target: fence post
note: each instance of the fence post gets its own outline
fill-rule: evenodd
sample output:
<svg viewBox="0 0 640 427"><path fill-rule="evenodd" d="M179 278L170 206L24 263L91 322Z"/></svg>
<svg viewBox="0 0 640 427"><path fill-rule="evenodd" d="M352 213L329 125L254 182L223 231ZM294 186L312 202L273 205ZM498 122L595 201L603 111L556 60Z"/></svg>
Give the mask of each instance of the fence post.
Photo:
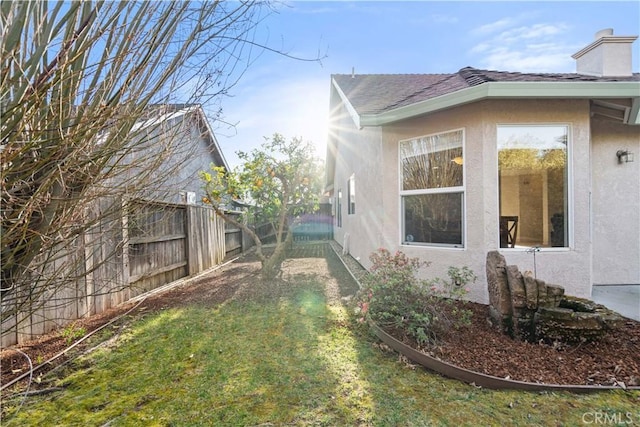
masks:
<svg viewBox="0 0 640 427"><path fill-rule="evenodd" d="M90 234L94 232L96 226L94 224L93 226L84 230L81 237L84 250L84 260L85 276L84 295L83 299L84 303L80 305L79 309L81 317L88 317L93 314L95 314L95 288L94 277L95 273L94 264L94 249ZM91 211L87 214L91 215Z"/></svg>
<svg viewBox="0 0 640 427"><path fill-rule="evenodd" d="M189 276L195 273L191 270L193 269L193 258L192 242L193 220L192 215L194 214L192 206L186 205L184 212L185 212L185 243L186 259L187 263L186 267L187 275Z"/></svg>
<svg viewBox="0 0 640 427"><path fill-rule="evenodd" d="M123 198L122 202L121 211L122 244L122 284L124 288L122 296L124 298L117 303L127 301L132 297L132 293L130 279L129 248L129 215L131 206L127 198Z"/></svg>

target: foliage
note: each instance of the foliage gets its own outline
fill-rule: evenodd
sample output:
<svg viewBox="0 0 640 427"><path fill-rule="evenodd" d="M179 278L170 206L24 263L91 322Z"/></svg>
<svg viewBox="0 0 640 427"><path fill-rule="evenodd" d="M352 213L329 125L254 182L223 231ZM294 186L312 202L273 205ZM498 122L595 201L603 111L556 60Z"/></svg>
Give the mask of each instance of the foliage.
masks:
<svg viewBox="0 0 640 427"><path fill-rule="evenodd" d="M498 155L498 159L501 170L535 170L564 169L566 162L566 150L562 149L548 149L544 150L525 148L514 149L500 149Z"/></svg>
<svg viewBox="0 0 640 427"><path fill-rule="evenodd" d="M416 258L410 258L400 250L393 254L381 247L369 257L372 262L371 274L365 277L363 290L359 294L359 309L362 315L361 321L369 319L384 327L401 330L421 344L435 343L439 335L446 332L452 327L456 327L470 323L470 311L457 308L454 301L463 297L467 292L466 286L477 278L468 267L450 267L448 271L449 281L437 278L430 280L422 280L417 278L416 274L420 268L430 265Z"/></svg>
<svg viewBox="0 0 640 427"><path fill-rule="evenodd" d="M243 163L232 171L227 171L223 168L212 166L210 172L200 172L207 196L203 201L212 205L216 213L224 219L245 230L254 239L263 267L263 277L274 277L278 274L285 252L284 236L291 239L291 233L286 232L296 216L316 210L322 189L322 165L313 155L313 148L311 143L295 137L287 141L282 135L275 133L271 139L266 139L262 145L248 153L238 152L239 157ZM256 224L270 223L275 231L276 247L272 255L268 256L263 253L261 239L249 225L247 219L251 219ZM237 221L225 214L225 207L234 199L242 198L247 206L245 213L245 221Z"/></svg>
<svg viewBox="0 0 640 427"><path fill-rule="evenodd" d="M108 232L96 225L122 223L125 214L122 200L133 197L162 199L168 194L177 194L178 189L167 187L180 164L193 157L193 149L179 143L181 134L172 134L158 139L158 116L167 116L166 106L200 104L213 116L221 118L221 102L260 51L267 50L291 57L256 40L254 31L271 9L267 2L165 2L159 1L137 2L58 2L36 0L30 1L2 2L0 20L0 118L1 217L2 297L15 299L3 307L2 320L23 312L25 318L63 287L89 273L83 269L77 249L96 234ZM114 247L121 248L126 242L117 242Z"/></svg>
<svg viewBox="0 0 640 427"><path fill-rule="evenodd" d="M75 323L71 323L61 330L61 334L65 339L67 345L71 344L77 339L83 337L88 333L84 327L78 327Z"/></svg>

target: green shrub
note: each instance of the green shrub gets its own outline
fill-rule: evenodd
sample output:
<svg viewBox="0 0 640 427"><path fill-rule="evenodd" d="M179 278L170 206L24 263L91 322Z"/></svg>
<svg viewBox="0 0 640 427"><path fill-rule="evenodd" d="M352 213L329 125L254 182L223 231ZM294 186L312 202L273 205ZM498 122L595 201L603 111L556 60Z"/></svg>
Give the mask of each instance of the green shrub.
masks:
<svg viewBox="0 0 640 427"><path fill-rule="evenodd" d="M75 340L80 338L87 334L86 328L82 327L78 327L75 322L65 327L61 332L61 335L65 338L65 342L69 345L73 343Z"/></svg>
<svg viewBox="0 0 640 427"><path fill-rule="evenodd" d="M439 335L455 327L469 322L470 312L464 309L458 309L453 300L463 298L467 291L465 286L476 279L471 269L450 267L448 272L449 280L438 279L428 280L417 279L416 274L419 269L428 266L428 262L421 261L417 258L409 258L401 250L392 255L387 249L381 248L369 256L373 264L369 275L365 277L362 289L358 299L358 310L361 315L360 321L372 320L382 327L401 331L414 339L420 344L435 343Z"/></svg>

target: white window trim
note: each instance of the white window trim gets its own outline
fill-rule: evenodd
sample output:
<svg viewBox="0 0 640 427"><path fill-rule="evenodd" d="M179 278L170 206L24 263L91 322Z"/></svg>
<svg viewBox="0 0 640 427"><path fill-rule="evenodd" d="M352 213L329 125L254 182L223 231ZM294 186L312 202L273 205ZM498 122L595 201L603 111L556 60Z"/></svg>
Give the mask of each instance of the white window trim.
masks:
<svg viewBox="0 0 640 427"><path fill-rule="evenodd" d="M499 234L500 209L499 178L498 150L497 141L497 131L499 127L538 127L563 126L567 128L567 212L568 223L567 238L568 245L565 247L539 247L538 250L544 252L568 252L574 250L574 231L575 227L574 208L574 172L573 167L574 163L573 146L573 122L517 122L515 123L496 123L495 128L495 139L494 143L495 157L494 179L496 191L496 209L495 228L498 232L493 240L498 251L519 252L526 252L531 250L531 248L519 247L521 248L507 248L500 247ZM591 196L589 196L590 204L591 207Z"/></svg>
<svg viewBox="0 0 640 427"><path fill-rule="evenodd" d="M343 228L342 206L343 205L342 200L342 189L338 189L336 193L336 227L339 228Z"/></svg>
<svg viewBox="0 0 640 427"><path fill-rule="evenodd" d="M467 249L467 219L466 160L463 162L463 185L454 187L413 190L403 190L402 159L403 161L401 146L403 142L411 141L417 139L430 137L443 134L456 132L460 131L462 140L462 158L466 159L466 132L464 127L461 127L403 139L399 140L397 146L398 180L398 215L399 233L398 237L400 247L406 247L426 249L437 249L463 251ZM409 243L404 240L404 216L403 197L406 196L426 194L440 194L459 193L462 192L462 225L461 229L462 235L462 245L431 243Z"/></svg>
<svg viewBox="0 0 640 427"><path fill-rule="evenodd" d="M351 174L347 181L347 215L355 215L355 174ZM353 201L353 207L352 204L352 199Z"/></svg>

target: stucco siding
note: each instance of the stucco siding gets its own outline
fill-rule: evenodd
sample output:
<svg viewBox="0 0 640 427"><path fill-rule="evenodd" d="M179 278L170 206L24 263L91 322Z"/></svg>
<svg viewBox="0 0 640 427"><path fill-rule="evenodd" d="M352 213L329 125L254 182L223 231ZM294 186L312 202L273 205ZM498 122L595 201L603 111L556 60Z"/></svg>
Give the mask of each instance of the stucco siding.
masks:
<svg viewBox="0 0 640 427"><path fill-rule="evenodd" d="M392 242L391 249L400 249L412 256L417 256L431 262L430 268L425 271L425 276L446 276L447 267L467 265L478 275L478 282L470 288L470 299L487 302L485 270L485 256L488 251L499 247L496 129L498 124L568 124L570 131L572 160L569 164L571 179L574 189L570 192L572 241L570 249L547 249L537 253L535 267L532 254L522 248L502 249L508 263L520 266L522 271L535 271L539 278L564 286L569 293L580 296L590 296L589 183L588 168L581 166L589 163L589 101L486 101L410 120L385 128L384 138L386 163L394 166L393 173L385 181L386 206L393 211L385 216L395 218L385 229L386 241ZM398 194L398 140L446 131L464 128L465 200L465 249L418 246L400 246L400 198Z"/></svg>
<svg viewBox="0 0 640 427"><path fill-rule="evenodd" d="M630 126L597 118L592 121L592 143L593 221L593 284L640 284L640 126ZM625 149L634 153L636 161L628 163L619 163L615 152Z"/></svg>
<svg viewBox="0 0 640 427"><path fill-rule="evenodd" d="M338 212L334 217L334 239L365 266L369 267L369 256L374 249L381 245L381 231L383 227L383 215L385 208L382 197L381 188L385 173L381 149L380 128L357 129L345 108L337 105L331 125L332 143L336 144L335 173L333 177L333 193L332 202L337 210L335 198L341 190L342 195L341 210L342 225L338 227L337 220ZM348 180L352 175L355 180L355 214L348 214Z"/></svg>
<svg viewBox="0 0 640 427"><path fill-rule="evenodd" d="M387 127L384 134L385 148L385 155L393 173L386 179L384 193L388 199L386 205L393 208L388 216L389 224L385 229L385 236L391 250L401 250L411 257L419 257L431 264L421 272L424 278L445 277L450 266L468 266L478 275L478 281L470 287L469 299L486 302L488 298L484 277L485 205L484 195L491 193L483 191L484 128L483 124L484 110L480 104L474 104L410 120ZM464 158L465 216L463 223L465 242L465 248L442 248L412 245L400 245L402 217L400 209L399 182L399 141L426 135L450 131L463 128L464 135L463 158Z"/></svg>
<svg viewBox="0 0 640 427"><path fill-rule="evenodd" d="M350 232L350 253L361 258L361 262L368 268L368 254L381 245L393 251L400 249L412 257L419 257L432 264L423 273L424 277L445 277L449 266L469 266L476 274L479 280L470 289L469 299L481 302L488 302L485 273L486 252L499 248L499 218L497 164L497 124L566 124L569 129L570 160L568 165L569 177L569 248L544 248L534 256L525 247L501 250L509 264L518 265L522 271L535 271L538 278L564 286L567 293L588 298L591 292L591 262L590 203L591 183L589 171L590 155L590 109L588 100L490 100L467 105L378 128L353 129L350 135L344 135L344 139L355 145L346 150L342 149L336 167L335 189L346 186L346 180L356 164L358 173L369 177L359 191L359 214L351 218L343 216L343 230L336 229L336 239L341 243L345 232ZM464 248L448 248L412 245L401 245L401 220L399 186L399 141L456 129L464 129L464 185L465 189ZM380 130L380 149L373 141ZM372 170L378 170L375 176L383 179L375 179ZM364 204L363 191L368 201Z"/></svg>
<svg viewBox="0 0 640 427"><path fill-rule="evenodd" d="M492 101L487 103L485 120L491 131L486 140L487 144L493 145L493 161L484 163L488 172L492 168L495 177L491 186L493 194L497 194L497 154L495 150L496 138L496 124L565 124L569 126L569 154L568 164L569 180L568 193L569 205L568 209L569 221L569 248L545 248L535 254L535 264L533 254L522 249L501 249L508 263L518 265L522 271L534 271L537 277L551 283L563 286L568 294L589 298L591 291L590 183L589 165L590 161L590 109L588 100L523 100L521 101ZM487 234L487 246L495 249L498 245L496 231L498 227L498 203L496 199L492 206L487 205L489 230L493 230L491 235Z"/></svg>

